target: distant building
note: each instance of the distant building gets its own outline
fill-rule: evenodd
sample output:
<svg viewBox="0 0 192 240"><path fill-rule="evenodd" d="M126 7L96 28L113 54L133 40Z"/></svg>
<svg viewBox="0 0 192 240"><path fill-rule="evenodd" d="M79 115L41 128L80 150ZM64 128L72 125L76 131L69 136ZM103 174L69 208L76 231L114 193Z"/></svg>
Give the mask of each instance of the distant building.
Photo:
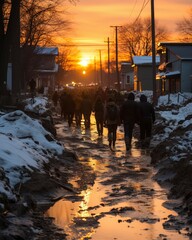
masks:
<svg viewBox="0 0 192 240"><path fill-rule="evenodd" d="M33 56L34 54L33 69L33 74L35 77L38 89L39 88L45 88L54 89L55 87L56 75L58 71L58 64L56 64L56 56L58 56L58 48L56 47L37 47L34 49Z"/></svg>
<svg viewBox="0 0 192 240"><path fill-rule="evenodd" d="M122 62L121 65L120 75L121 83L121 89L123 90L132 91L133 89L133 69L130 62Z"/></svg>
<svg viewBox="0 0 192 240"><path fill-rule="evenodd" d="M28 46L24 46L20 48L21 54L21 77L19 83L19 90L21 94L27 92L27 88L29 88L29 83L32 78L35 79L36 83L36 87L37 89L46 87L49 88L54 88L56 79L56 77L58 70L58 64L56 64L56 58L58 55L58 48L56 47L40 47ZM13 79L12 75L13 69L11 61L8 65L7 74L7 89L11 92L13 89Z"/></svg>
<svg viewBox="0 0 192 240"><path fill-rule="evenodd" d="M133 60L134 78L134 90L137 91L149 90L153 90L153 84L152 65L152 56L133 56ZM156 62L157 70L160 62L160 57L158 56L156 56Z"/></svg>
<svg viewBox="0 0 192 240"><path fill-rule="evenodd" d="M192 43L179 43L161 42L158 46L157 51L160 56L160 64L156 78L157 78L158 85L157 83L158 90L160 91L160 94L172 93L183 92L192 92Z"/></svg>

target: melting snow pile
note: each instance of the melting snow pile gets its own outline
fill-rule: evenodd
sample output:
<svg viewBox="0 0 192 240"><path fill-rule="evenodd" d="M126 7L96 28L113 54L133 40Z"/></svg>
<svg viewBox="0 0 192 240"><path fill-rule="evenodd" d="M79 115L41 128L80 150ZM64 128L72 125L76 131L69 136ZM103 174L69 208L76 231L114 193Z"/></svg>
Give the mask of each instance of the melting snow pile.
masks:
<svg viewBox="0 0 192 240"><path fill-rule="evenodd" d="M53 157L57 156L63 153L64 147L56 141L50 133L44 129L39 121L31 118L22 111L18 110L7 114L1 114L0 119L0 174L0 193L4 193L9 199L15 199L14 186L22 180L23 181L28 177L26 172L35 170L43 171L42 168L43 163L46 162Z"/></svg>
<svg viewBox="0 0 192 240"><path fill-rule="evenodd" d="M46 112L47 111L48 111L49 104L48 103L48 98L46 97L37 97L33 98L29 98L23 101L23 102L25 105L25 111L30 111L40 114L40 115Z"/></svg>
<svg viewBox="0 0 192 240"><path fill-rule="evenodd" d="M172 160L179 161L184 155L187 156L190 154L192 146L192 93L185 93L181 95L179 94L172 94L160 97L158 102L157 111L161 118L158 118L155 124L155 130L156 130L151 142L152 146L159 144L161 144L159 147L162 153L161 157L167 157ZM155 149L153 152L157 150Z"/></svg>

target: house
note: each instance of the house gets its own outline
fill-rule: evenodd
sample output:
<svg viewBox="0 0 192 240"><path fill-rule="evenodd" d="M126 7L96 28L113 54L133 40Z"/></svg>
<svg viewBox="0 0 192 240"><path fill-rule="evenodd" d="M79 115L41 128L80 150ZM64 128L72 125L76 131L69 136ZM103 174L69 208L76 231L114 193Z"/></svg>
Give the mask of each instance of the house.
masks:
<svg viewBox="0 0 192 240"><path fill-rule="evenodd" d="M58 71L58 64L56 64L56 58L58 55L58 48L56 47L36 47L33 52L33 75L36 81L36 86L39 90L40 88L45 89L49 89L48 88L53 90L55 86L56 82L56 75Z"/></svg>
<svg viewBox="0 0 192 240"><path fill-rule="evenodd" d="M192 92L192 43L161 42L158 45L157 51L160 56L160 64L156 78L157 80L157 87L161 94L181 92Z"/></svg>
<svg viewBox="0 0 192 240"><path fill-rule="evenodd" d="M36 89L38 90L41 88L49 88L54 89L55 84L56 80L56 76L58 71L58 64L56 64L56 58L58 55L58 47L45 47L25 46L20 47L20 67L19 71L20 76L18 84L18 94L27 94L29 86L29 82L34 79L36 83ZM7 90L11 92L14 90L13 81L13 69L12 62L9 61L7 71L7 81L6 86Z"/></svg>
<svg viewBox="0 0 192 240"><path fill-rule="evenodd" d="M153 81L152 62L152 56L133 56L133 60L134 76L134 90L137 91L149 90L153 90ZM157 70L160 62L160 57L158 56L156 56L156 62Z"/></svg>
<svg viewBox="0 0 192 240"><path fill-rule="evenodd" d="M133 65L129 62L121 62L120 76L121 82L121 89L123 90L132 91L133 89L133 69L131 65Z"/></svg>

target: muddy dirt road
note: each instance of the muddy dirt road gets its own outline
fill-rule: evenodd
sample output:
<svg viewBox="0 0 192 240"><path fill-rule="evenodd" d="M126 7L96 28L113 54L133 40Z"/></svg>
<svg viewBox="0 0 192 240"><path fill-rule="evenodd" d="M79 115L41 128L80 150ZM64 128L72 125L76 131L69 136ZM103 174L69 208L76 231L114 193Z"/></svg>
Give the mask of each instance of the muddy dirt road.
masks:
<svg viewBox="0 0 192 240"><path fill-rule="evenodd" d="M93 116L92 121L91 129L85 131L83 124L80 129L76 129L74 125L69 129L66 123L59 123L56 125L57 129L58 139L64 143L65 148L75 152L81 162L86 166L91 166L93 172L95 173L96 177L94 182L88 179L85 185L85 189L80 192L78 198L67 197L56 202L46 213L47 216L53 217L56 225L63 229L68 235L67 240L83 240L87 239L98 240L112 240L116 239L123 240L147 240L168 239L177 240L188 239L186 229L181 219L178 220L176 212L170 209L174 202L168 202L167 197L166 190L161 188L153 178L155 171L150 163L150 155L149 150L136 148L136 138L134 140L132 149L127 153L125 149L122 128L119 128L118 138L115 152L109 151L107 139L107 132L105 128L103 139L98 137ZM70 182L77 191L79 176L75 176Z"/></svg>

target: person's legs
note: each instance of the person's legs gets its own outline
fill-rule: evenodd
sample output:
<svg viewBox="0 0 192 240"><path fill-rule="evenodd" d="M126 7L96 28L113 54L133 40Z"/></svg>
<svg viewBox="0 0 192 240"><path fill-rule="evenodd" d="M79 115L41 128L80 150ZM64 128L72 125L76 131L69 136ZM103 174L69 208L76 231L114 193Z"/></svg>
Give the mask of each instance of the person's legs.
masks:
<svg viewBox="0 0 192 240"><path fill-rule="evenodd" d="M146 136L145 145L147 147L149 147L150 143L152 128L152 123L151 119L149 119L146 121L145 132Z"/></svg>
<svg viewBox="0 0 192 240"><path fill-rule="evenodd" d="M76 126L79 127L81 126L81 113L77 111L76 113L75 111L75 116Z"/></svg>
<svg viewBox="0 0 192 240"><path fill-rule="evenodd" d="M126 147L127 152L128 151L130 147L130 139L129 128L129 124L128 123L124 123L124 139Z"/></svg>
<svg viewBox="0 0 192 240"><path fill-rule="evenodd" d="M101 137L103 134L103 130L104 120L102 116L100 114L98 117L99 127L99 131Z"/></svg>
<svg viewBox="0 0 192 240"><path fill-rule="evenodd" d="M87 113L85 115L85 121L86 125L85 126L86 128L90 128L90 115L91 114Z"/></svg>
<svg viewBox="0 0 192 240"><path fill-rule="evenodd" d="M85 113L84 115L85 127L87 130L90 126L90 121L89 114Z"/></svg>
<svg viewBox="0 0 192 240"><path fill-rule="evenodd" d="M103 134L103 129L102 122L99 121L99 136L102 136Z"/></svg>
<svg viewBox="0 0 192 240"><path fill-rule="evenodd" d="M129 145L131 146L132 139L134 126L134 122L130 122L129 125L128 133L129 137Z"/></svg>
<svg viewBox="0 0 192 240"><path fill-rule="evenodd" d="M117 126L115 123L113 126L113 137L112 135L113 139L112 141L113 143L113 148L115 148L116 138Z"/></svg>
<svg viewBox="0 0 192 240"><path fill-rule="evenodd" d="M97 132L100 137L101 132L100 134L100 124L98 119L96 119L96 122Z"/></svg>
<svg viewBox="0 0 192 240"><path fill-rule="evenodd" d="M113 130L112 125L108 125L108 135L109 147L111 148L113 136Z"/></svg>
<svg viewBox="0 0 192 240"><path fill-rule="evenodd" d="M70 127L71 126L70 119L70 113L68 113L66 114L67 118L68 126Z"/></svg>
<svg viewBox="0 0 192 240"><path fill-rule="evenodd" d="M103 135L103 124L104 126L103 119L100 123L100 131L102 137Z"/></svg>
<svg viewBox="0 0 192 240"><path fill-rule="evenodd" d="M73 121L73 117L74 115L71 111L68 115L68 121L69 127L70 127Z"/></svg>

